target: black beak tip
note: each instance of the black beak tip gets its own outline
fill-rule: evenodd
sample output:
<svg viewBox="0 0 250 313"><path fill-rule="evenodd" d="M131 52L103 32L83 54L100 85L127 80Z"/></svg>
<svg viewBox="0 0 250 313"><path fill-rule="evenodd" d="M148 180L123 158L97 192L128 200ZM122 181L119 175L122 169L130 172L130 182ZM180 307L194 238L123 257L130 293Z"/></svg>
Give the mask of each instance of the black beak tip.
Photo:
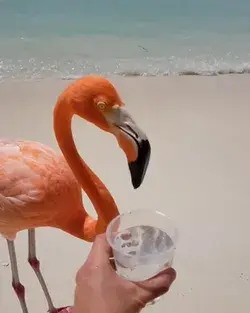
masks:
<svg viewBox="0 0 250 313"><path fill-rule="evenodd" d="M141 185L142 183L142 179L138 178L140 177L133 176L132 172L134 171L130 169L131 176L131 178L132 184L134 189L138 189ZM130 168L130 164L129 167Z"/></svg>
<svg viewBox="0 0 250 313"><path fill-rule="evenodd" d="M148 140L143 140L138 147L138 157L135 161L128 164L129 166L131 177L133 187L136 189L140 187L144 179L148 166L150 158L151 153L151 149L150 144Z"/></svg>

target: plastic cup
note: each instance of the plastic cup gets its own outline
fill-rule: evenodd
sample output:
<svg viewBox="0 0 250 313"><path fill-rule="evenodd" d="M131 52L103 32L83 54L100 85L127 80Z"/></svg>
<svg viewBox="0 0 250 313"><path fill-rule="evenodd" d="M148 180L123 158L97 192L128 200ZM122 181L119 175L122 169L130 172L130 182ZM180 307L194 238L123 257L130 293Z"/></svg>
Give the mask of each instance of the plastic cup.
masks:
<svg viewBox="0 0 250 313"><path fill-rule="evenodd" d="M106 232L107 239L113 251L114 260L117 270L117 274L131 281L137 282L146 280L156 275L166 268L172 266L176 247L177 235L177 230L170 218L158 211L143 209L137 209L139 210L130 211L122 214L113 219L108 226Z"/></svg>

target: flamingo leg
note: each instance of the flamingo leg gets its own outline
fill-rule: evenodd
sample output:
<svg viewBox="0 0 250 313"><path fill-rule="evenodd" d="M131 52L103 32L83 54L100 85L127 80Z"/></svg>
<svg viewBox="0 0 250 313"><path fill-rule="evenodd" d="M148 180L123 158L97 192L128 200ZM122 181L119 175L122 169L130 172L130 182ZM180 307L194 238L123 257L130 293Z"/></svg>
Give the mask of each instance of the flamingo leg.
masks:
<svg viewBox="0 0 250 313"><path fill-rule="evenodd" d="M16 257L15 246L14 241L8 240L7 241L8 247L10 260L12 273L12 285L19 300L23 313L28 313L28 311L25 299L25 289L23 285L20 282L18 271L17 261Z"/></svg>
<svg viewBox="0 0 250 313"><path fill-rule="evenodd" d="M33 269L38 279L46 298L48 305L49 309L48 313L57 313L58 311L54 306L50 295L44 279L42 274L40 270L40 263L36 255L36 248L35 233L35 229L29 229L28 232L29 249L28 256L28 261L31 266Z"/></svg>

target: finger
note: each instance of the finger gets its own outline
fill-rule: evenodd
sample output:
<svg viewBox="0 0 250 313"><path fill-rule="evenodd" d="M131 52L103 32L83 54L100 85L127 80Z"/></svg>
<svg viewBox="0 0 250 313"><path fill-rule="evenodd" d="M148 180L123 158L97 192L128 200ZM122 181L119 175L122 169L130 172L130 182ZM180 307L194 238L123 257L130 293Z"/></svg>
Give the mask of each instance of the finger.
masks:
<svg viewBox="0 0 250 313"><path fill-rule="evenodd" d="M176 272L173 268L169 268L165 270L164 270L154 277L148 280L141 282L136 283L137 286L140 287L139 293L142 300L146 303L153 300L158 297L166 293L176 278Z"/></svg>
<svg viewBox="0 0 250 313"><path fill-rule="evenodd" d="M91 263L92 266L97 266L107 264L109 264L109 258L112 257L112 250L110 246L107 241L106 236L105 234L99 234L101 235L97 235L93 244L87 260L86 263Z"/></svg>

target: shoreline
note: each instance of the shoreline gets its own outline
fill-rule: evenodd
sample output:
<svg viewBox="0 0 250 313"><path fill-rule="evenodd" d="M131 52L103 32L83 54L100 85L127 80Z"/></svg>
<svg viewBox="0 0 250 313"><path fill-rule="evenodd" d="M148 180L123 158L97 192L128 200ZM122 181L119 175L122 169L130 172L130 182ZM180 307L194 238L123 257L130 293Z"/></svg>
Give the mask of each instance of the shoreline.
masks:
<svg viewBox="0 0 250 313"><path fill-rule="evenodd" d="M50 81L51 82L72 82L82 77L89 75L93 75L102 76L115 81L123 79L142 79L153 80L157 79L163 81L170 80L168 81L179 79L213 79L230 78L249 77L250 71L248 72L222 73L223 74L206 75L198 74L191 72L187 72L187 74L180 75L176 74L162 75L140 75L136 73L135 74L131 73L131 75L126 75L110 73L94 73L78 75L74 76L74 75L67 77L43 77L21 78L5 78L0 81L0 85L14 83L14 84L23 83L41 83Z"/></svg>
<svg viewBox="0 0 250 313"><path fill-rule="evenodd" d="M71 75L63 77L33 77L29 78L25 77L16 78L0 77L0 85L6 83L15 83L32 82L37 83L35 82L52 81L73 81L87 75L98 75L113 79L126 78L150 78L159 79L170 78L168 79L179 77L213 77L244 76L250 74L250 68L240 71L220 70L217 74L216 72L208 73L202 73L189 70L182 72L178 73L162 74L156 75L148 73L149 74L142 73L135 71L130 71L123 73L93 73L78 75Z"/></svg>

